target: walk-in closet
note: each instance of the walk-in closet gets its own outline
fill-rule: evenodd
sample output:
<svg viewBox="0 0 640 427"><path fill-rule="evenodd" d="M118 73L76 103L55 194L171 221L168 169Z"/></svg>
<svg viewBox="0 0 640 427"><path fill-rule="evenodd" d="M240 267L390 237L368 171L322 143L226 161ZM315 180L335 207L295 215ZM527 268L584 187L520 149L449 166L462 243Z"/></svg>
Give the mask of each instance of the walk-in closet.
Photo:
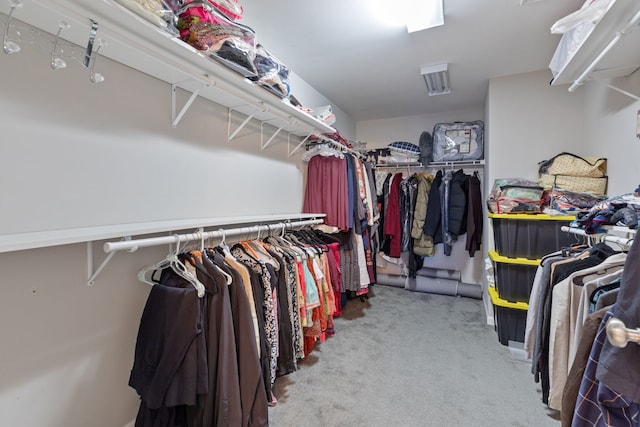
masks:
<svg viewBox="0 0 640 427"><path fill-rule="evenodd" d="M2 134L0 155L0 426L40 427L347 426L636 426L640 421L640 311L637 288L640 253L636 236L640 215L640 54L640 7L635 0L444 0L429 2L304 2L237 0L0 0L0 119ZM409 8L433 2L435 17L425 23L426 11Z"/></svg>

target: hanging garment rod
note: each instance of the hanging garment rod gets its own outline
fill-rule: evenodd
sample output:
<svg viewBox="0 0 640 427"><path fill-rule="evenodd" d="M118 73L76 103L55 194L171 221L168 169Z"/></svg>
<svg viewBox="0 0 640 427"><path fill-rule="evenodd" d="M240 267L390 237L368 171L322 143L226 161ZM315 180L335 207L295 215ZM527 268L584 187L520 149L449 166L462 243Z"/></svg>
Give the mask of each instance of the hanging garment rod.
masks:
<svg viewBox="0 0 640 427"><path fill-rule="evenodd" d="M566 226L562 226L561 231L586 237L599 241L609 242L617 244L623 247L628 248L631 244L633 240L633 237L623 237L605 233L598 233L590 234L586 233L584 229L573 227ZM635 230L629 230L629 233L635 234Z"/></svg>
<svg viewBox="0 0 640 427"><path fill-rule="evenodd" d="M316 142L309 142L306 147L312 147L324 144L332 146L339 151L349 153L353 155L362 159L366 157L363 153L348 147L340 142L334 140L323 135L317 136L318 140L320 141Z"/></svg>
<svg viewBox="0 0 640 427"><path fill-rule="evenodd" d="M221 229L215 231L205 232L201 230L191 233L141 239L110 242L106 242L103 247L104 251L108 253L125 250L133 251L139 248L164 245L194 241L204 241L210 239L245 236L259 235L263 232L272 233L278 231L290 230L310 225L320 224L324 222L322 219L309 219L311 220L292 221L281 222L272 224L258 225L228 229L227 230Z"/></svg>

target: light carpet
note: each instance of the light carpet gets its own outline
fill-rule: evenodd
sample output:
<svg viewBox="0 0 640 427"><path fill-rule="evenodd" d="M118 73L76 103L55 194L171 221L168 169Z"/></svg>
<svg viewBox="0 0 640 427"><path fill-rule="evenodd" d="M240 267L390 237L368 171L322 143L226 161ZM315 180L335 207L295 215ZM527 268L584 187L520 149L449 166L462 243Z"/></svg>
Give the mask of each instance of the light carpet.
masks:
<svg viewBox="0 0 640 427"><path fill-rule="evenodd" d="M298 371L276 379L275 393L279 403L270 409L270 426L326 427L429 426L560 426L559 415L541 402L540 386L533 380L530 363L513 358L508 347L501 345L493 327L486 324L482 300L406 291L400 288L377 285L371 288L368 300L353 299L347 303L343 317L335 319L335 336L316 346L308 358L300 363Z"/></svg>

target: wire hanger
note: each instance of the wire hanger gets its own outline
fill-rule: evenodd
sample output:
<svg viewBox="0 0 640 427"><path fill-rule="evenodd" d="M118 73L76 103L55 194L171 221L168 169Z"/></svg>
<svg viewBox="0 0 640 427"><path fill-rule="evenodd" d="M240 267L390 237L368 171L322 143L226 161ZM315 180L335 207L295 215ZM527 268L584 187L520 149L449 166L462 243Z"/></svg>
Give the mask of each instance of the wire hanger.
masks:
<svg viewBox="0 0 640 427"><path fill-rule="evenodd" d="M146 275L150 272L154 272L169 267L180 276L186 280L196 288L199 297L203 297L205 293L205 287L186 267L179 259L178 256L180 252L180 241L179 236L175 235L174 236L176 240L176 248L168 254L167 257L157 263L143 267L138 271L137 276L138 280L153 286L159 283L152 280L147 279Z"/></svg>

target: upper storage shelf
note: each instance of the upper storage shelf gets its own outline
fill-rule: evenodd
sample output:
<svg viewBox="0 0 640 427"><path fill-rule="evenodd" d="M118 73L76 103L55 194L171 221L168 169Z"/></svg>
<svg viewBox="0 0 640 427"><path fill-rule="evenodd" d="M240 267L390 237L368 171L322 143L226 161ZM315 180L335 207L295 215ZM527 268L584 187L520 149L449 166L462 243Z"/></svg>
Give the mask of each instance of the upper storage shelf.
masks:
<svg viewBox="0 0 640 427"><path fill-rule="evenodd" d="M568 90L572 91L589 78L605 78L626 76L640 66L640 32L637 28L640 15L640 0L613 0L612 4L600 20L585 37L579 45L572 56L566 59L550 83L554 85L573 84Z"/></svg>
<svg viewBox="0 0 640 427"><path fill-rule="evenodd" d="M98 24L97 37L105 42L99 51L101 55L219 104L300 137L336 132L334 129L247 79L241 75L195 49L172 35L112 0L23 0L23 5L14 11L13 17L40 30L53 34L57 33L61 20L71 25L59 34L62 39L82 47L86 46L93 21ZM2 12L9 13L9 0L3 0Z"/></svg>

